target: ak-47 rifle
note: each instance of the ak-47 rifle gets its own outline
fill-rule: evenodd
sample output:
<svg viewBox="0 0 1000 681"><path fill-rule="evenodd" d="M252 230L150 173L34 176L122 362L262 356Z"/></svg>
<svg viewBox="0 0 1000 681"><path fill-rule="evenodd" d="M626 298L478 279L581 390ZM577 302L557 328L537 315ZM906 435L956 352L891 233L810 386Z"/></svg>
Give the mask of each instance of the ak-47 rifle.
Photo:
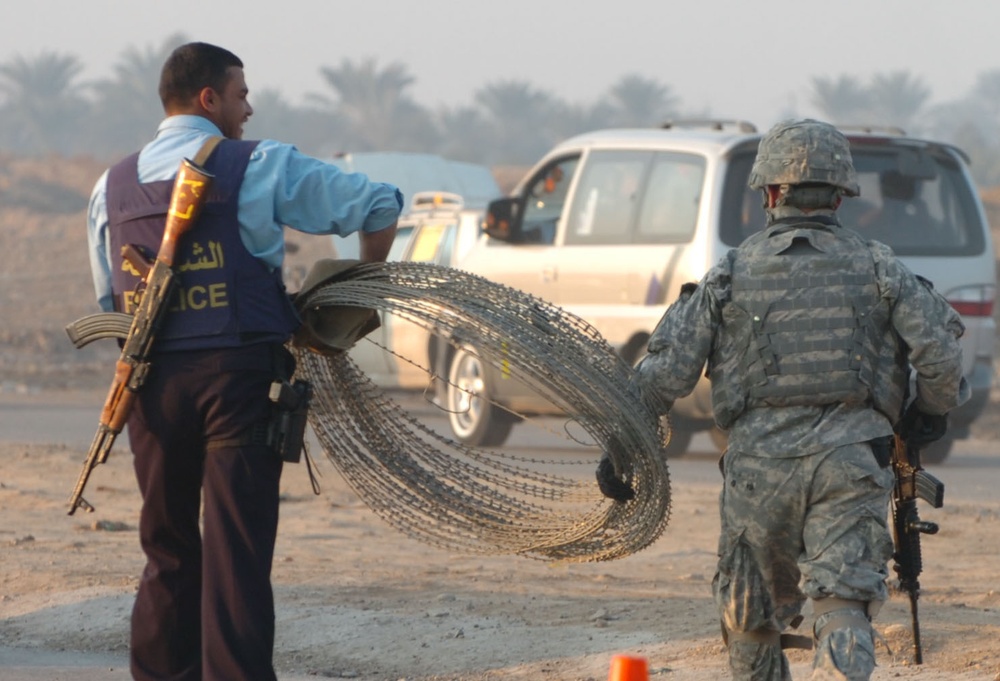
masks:
<svg viewBox="0 0 1000 681"><path fill-rule="evenodd" d="M96 339L110 337L123 338L122 350L116 365L114 377L100 416L100 422L77 483L69 500L68 514L72 515L80 507L91 513L95 508L81 496L95 465L105 463L117 436L124 428L135 398L148 373L150 352L157 332L171 303L171 297L177 285L173 267L180 238L193 227L205 202L213 176L193 161L184 158L175 180L162 240L155 260L149 260L132 245L124 246L122 254L142 276L142 283L136 290L142 294L133 315L121 313L106 313L90 315L68 325L66 331L78 349Z"/></svg>
<svg viewBox="0 0 1000 681"><path fill-rule="evenodd" d="M919 458L918 434L906 433L904 428L902 436L898 431L894 438L892 464L895 475L895 482L892 498L892 508L895 551L893 568L898 577L900 590L908 594L910 603L915 664L922 664L922 650L918 617L919 577L922 570L921 543L920 534L936 534L939 528L936 523L920 520L917 508L917 499L921 499L937 508L943 507L944 483L922 469Z"/></svg>

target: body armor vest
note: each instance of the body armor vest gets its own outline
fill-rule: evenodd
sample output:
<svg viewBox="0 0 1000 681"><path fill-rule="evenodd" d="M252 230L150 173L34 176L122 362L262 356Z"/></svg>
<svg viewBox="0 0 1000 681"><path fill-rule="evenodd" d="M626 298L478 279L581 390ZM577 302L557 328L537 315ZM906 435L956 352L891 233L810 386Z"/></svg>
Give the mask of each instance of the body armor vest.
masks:
<svg viewBox="0 0 1000 681"><path fill-rule="evenodd" d="M823 218L777 221L731 253L731 302L724 307L721 333L711 370L713 401L719 426L728 427L746 408L869 403L875 398L876 372L880 370L880 353L890 329L888 304L880 298L873 254L859 235ZM876 405L890 410L890 404Z"/></svg>
<svg viewBox="0 0 1000 681"><path fill-rule="evenodd" d="M285 292L280 270L274 272L246 249L240 236L237 216L239 192L250 156L257 143L224 139L205 163L204 168L214 176L207 201L194 228L181 239L174 267L180 286L156 339L156 349L168 351L233 347L260 342L285 342L298 325L298 318ZM110 169L107 181L107 200L110 245L113 253L119 253L124 245L133 244L150 257L155 257L162 238L174 180L139 183L137 169L138 154L134 154ZM118 311L132 313L141 292L141 277L131 264L122 259L111 275L115 306Z"/></svg>

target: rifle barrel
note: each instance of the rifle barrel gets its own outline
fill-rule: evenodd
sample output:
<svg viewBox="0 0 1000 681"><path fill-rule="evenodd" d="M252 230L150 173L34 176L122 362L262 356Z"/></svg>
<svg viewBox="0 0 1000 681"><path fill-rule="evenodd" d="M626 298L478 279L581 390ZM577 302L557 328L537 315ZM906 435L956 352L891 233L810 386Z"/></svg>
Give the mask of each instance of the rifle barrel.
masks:
<svg viewBox="0 0 1000 681"><path fill-rule="evenodd" d="M919 593L917 588L910 591L909 595L911 607L911 615L913 642L914 658L915 664L922 664L922 646L921 641L917 602Z"/></svg>

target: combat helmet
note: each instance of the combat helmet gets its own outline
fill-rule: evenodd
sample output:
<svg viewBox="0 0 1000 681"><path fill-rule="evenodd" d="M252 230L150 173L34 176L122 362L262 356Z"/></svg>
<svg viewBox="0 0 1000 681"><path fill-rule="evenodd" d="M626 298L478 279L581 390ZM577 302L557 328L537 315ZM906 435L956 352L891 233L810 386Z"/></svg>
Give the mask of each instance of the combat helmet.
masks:
<svg viewBox="0 0 1000 681"><path fill-rule="evenodd" d="M782 121L773 126L761 140L749 179L750 189L762 189L769 185L791 185L807 183L821 183L835 186L841 189L846 196L858 196L860 191L847 139L833 125L812 119Z"/></svg>

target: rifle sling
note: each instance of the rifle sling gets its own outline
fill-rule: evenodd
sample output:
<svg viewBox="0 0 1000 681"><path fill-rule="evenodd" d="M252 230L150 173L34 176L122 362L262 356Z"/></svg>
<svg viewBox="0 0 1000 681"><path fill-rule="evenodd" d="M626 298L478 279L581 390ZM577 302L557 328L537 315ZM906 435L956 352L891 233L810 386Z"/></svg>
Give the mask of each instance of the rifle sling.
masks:
<svg viewBox="0 0 1000 681"><path fill-rule="evenodd" d="M204 167L204 164L218 145L224 138L220 136L212 136L205 142L193 160L194 163L200 167Z"/></svg>

